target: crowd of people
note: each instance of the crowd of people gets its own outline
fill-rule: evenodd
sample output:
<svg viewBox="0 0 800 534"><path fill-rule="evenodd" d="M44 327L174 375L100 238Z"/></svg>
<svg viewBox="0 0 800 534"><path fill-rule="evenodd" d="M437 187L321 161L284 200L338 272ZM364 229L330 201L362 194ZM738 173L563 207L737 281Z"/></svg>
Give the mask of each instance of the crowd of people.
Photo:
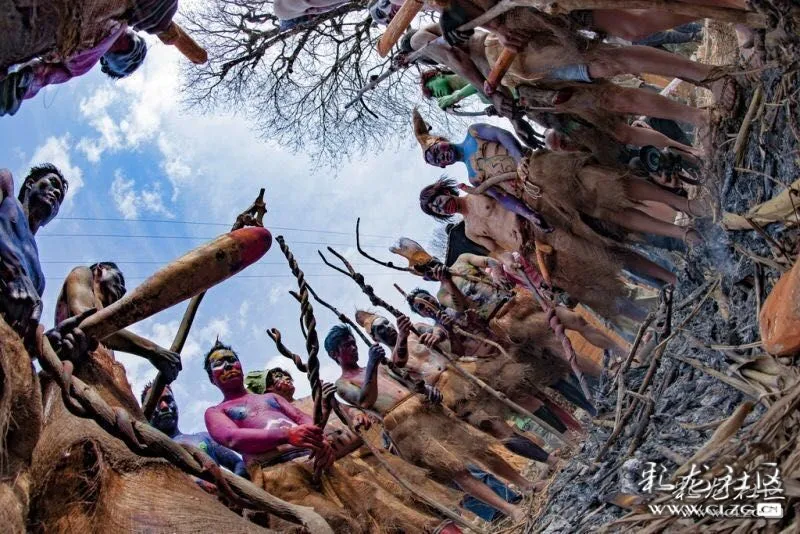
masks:
<svg viewBox="0 0 800 534"><path fill-rule="evenodd" d="M754 14L743 0L686 0L676 11L600 9L551 14L529 7L513 7L473 28L468 23L499 4L490 0L378 1L369 10L376 23L388 26L378 48L385 53L399 41L398 66L420 66L421 98L436 98L439 108L452 109L474 94L490 105L488 113L509 119L514 132L486 123L471 124L460 144L436 134L416 108L408 121L428 165L444 168L463 163L469 184L443 176L419 190L419 209L439 223L450 223L447 257L438 259L407 238L391 250L409 261L409 270L441 285L437 296L418 288L405 295L410 315L359 310L350 322L334 326L324 337L324 350L342 371L337 381L318 385L324 399L336 398L343 420L319 424L314 413L320 401L314 396L297 399L292 374L280 368L244 372L234 345L219 340L205 352L203 368L224 399L205 412L206 433L186 434L179 429L178 406L169 386L163 389L148 423L176 441L200 448L216 463L289 503L311 507L337 532L460 532L461 527L397 481L396 474L468 520L525 519L524 496L541 491L544 479L558 466L564 452L553 443L574 443L596 411L591 398L604 369L626 356L634 331L652 308L652 295L679 279L669 257L654 250L681 252L704 242L691 220L711 215L714 201L685 186L713 150L709 143L714 122L737 111L741 92L732 68L710 66L662 49L665 44L690 41L702 34L697 19L714 14L734 23L745 53L755 45ZM123 272L111 260L72 269L55 304L56 327L43 334L40 325L44 279L34 234L57 215L69 181L53 164L32 167L16 195L12 174L0 171L0 245L3 333L10 327L33 355L43 336L99 395L134 419L145 419L113 350L148 358L168 385L180 375L180 354L124 329L97 342L79 329L75 320L118 302L127 293ZM161 34L171 28L185 52L193 43L173 25L176 1L88 2L79 7L66 0L19 10L0 15L0 115L12 113L47 84L65 82L99 64L113 78L128 76L145 60L146 46L138 31ZM676 78L711 91L715 104L706 110L686 105L643 83L620 85L618 76L646 74ZM341 0L275 1L285 30L344 4ZM253 522L278 530L294 528L286 519L238 510ZM440 13L439 21L406 31L419 9ZM357 341L365 333L371 342L366 359L360 358ZM202 488L216 497L219 488L197 479ZM653 168L651 158L672 164ZM54 381L42 376L43 391ZM542 465L536 478L530 462ZM695 145L684 129L694 129Z"/></svg>

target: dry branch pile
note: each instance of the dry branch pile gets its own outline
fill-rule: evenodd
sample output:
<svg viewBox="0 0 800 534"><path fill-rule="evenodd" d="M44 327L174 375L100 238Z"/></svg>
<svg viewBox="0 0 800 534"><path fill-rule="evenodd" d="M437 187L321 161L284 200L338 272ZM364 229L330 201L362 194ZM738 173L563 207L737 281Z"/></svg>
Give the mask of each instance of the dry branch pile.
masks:
<svg viewBox="0 0 800 534"><path fill-rule="evenodd" d="M612 368L604 378L603 395L598 395L599 415L577 455L549 486L549 499L522 531L544 533L604 531L665 532L797 532L800 528L797 511L800 476L800 381L793 357L775 358L761 349L758 319L763 301L781 274L791 266L800 242L794 210L789 208L777 224L762 227L757 222L743 231L727 231L716 224L701 229L707 243L687 253L684 268L673 297L672 338L656 333L656 340L643 343L632 366L616 379ZM704 186L720 201L720 212L743 215L779 194L800 209L800 199L789 189L800 171L800 83L796 65L756 72L757 81L740 78L744 103L738 116L719 125L715 135L716 156L710 164ZM783 520L720 518L691 519L651 515L645 504L659 502L658 496L641 493L640 483L647 461L663 464L671 476L692 463L708 465L711 476L720 474L727 463L737 471L754 472L758 465L775 461L781 472L786 497ZM628 415L627 425L618 425Z"/></svg>

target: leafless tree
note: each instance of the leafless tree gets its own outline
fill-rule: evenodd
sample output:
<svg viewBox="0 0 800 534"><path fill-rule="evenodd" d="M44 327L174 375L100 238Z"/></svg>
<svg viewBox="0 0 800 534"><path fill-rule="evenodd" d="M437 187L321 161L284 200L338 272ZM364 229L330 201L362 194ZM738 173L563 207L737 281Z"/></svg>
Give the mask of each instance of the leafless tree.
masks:
<svg viewBox="0 0 800 534"><path fill-rule="evenodd" d="M410 110L422 101L416 66L396 73L347 109L344 105L372 78L390 67L390 60L379 57L375 49L381 31L373 25L365 0L354 1L290 29L281 31L277 17L272 14L272 2L255 0L213 0L202 3L186 15L185 27L209 52L209 63L199 67L187 67L185 85L188 104L205 109L224 107L242 112L251 117L256 131L265 138L271 138L295 149L304 149L313 156L318 164L335 166L348 156L388 144L410 132ZM438 110L427 113L437 125L464 126L463 121L454 120Z"/></svg>

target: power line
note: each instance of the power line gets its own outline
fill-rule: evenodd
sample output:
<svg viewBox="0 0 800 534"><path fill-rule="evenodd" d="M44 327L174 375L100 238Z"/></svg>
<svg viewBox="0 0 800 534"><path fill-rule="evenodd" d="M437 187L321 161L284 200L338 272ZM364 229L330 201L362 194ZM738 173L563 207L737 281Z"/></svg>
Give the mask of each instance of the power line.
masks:
<svg viewBox="0 0 800 534"><path fill-rule="evenodd" d="M63 260L41 261L38 263L43 264L62 264L79 265L90 264L96 262L97 258L92 259L78 260ZM166 264L174 260L176 258L170 258L159 261L146 261L134 260L130 261L120 260L114 260L114 263L119 264L126 264L137 265L142 264L159 265ZM285 266L288 264L285 262L258 262L252 265L281 265ZM371 266L376 264L373 262L366 262L362 263L358 262L351 262L351 265L356 266ZM309 265L326 265L322 262L303 262L299 262L304 266Z"/></svg>
<svg viewBox="0 0 800 534"><path fill-rule="evenodd" d="M280 274L276 275L235 275L227 280L238 279L254 279L277 278L287 278L294 279L295 277L291 274ZM313 274L305 273L307 277L311 278L328 277L340 277L343 275L333 273ZM396 276L396 273L386 272L381 273L362 273L365 277L380 276ZM150 277L148 276L131 277L125 276L125 280L144 280ZM66 277L68 273L61 277L46 277L46 280L63 281Z"/></svg>
<svg viewBox="0 0 800 534"><path fill-rule="evenodd" d="M190 221L166 219L136 219L112 218L75 217L58 217L59 220L99 221L127 222L131 223L136 222L179 224L210 226L231 227L230 223L207 222L199 221ZM331 234L344 235L353 235L355 232L334 231L330 230L308 229L280 226L269 225L268 229L286 230L293 231L310 232ZM396 236L392 236L373 234L360 234L364 237L370 237L394 239Z"/></svg>
<svg viewBox="0 0 800 534"><path fill-rule="evenodd" d="M203 240L208 241L216 238L220 236L204 236L150 235L114 234L93 234L71 233L42 233L40 237L84 237L107 238L135 238L158 239L174 239L197 240ZM335 243L315 241L299 241L291 240L290 244L294 245L298 244L309 245L319 245L351 247L356 243ZM363 248L386 248L390 245L362 245Z"/></svg>

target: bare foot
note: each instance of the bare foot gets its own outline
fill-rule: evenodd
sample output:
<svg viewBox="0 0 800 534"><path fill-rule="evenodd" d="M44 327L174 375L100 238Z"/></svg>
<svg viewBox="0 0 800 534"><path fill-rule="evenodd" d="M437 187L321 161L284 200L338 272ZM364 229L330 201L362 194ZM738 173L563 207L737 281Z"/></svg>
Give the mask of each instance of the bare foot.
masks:
<svg viewBox="0 0 800 534"><path fill-rule="evenodd" d="M527 512L523 508L519 506L515 506L511 517L515 523L521 523L527 519Z"/></svg>
<svg viewBox="0 0 800 534"><path fill-rule="evenodd" d="M543 491L546 487L548 482L547 480L541 480L537 482L536 482L533 487L534 491L538 493Z"/></svg>
<svg viewBox="0 0 800 534"><path fill-rule="evenodd" d="M734 78L729 76L725 76L712 83L710 88L713 94L715 101L716 109L724 115L729 116L735 112L739 101L739 95L738 86Z"/></svg>

